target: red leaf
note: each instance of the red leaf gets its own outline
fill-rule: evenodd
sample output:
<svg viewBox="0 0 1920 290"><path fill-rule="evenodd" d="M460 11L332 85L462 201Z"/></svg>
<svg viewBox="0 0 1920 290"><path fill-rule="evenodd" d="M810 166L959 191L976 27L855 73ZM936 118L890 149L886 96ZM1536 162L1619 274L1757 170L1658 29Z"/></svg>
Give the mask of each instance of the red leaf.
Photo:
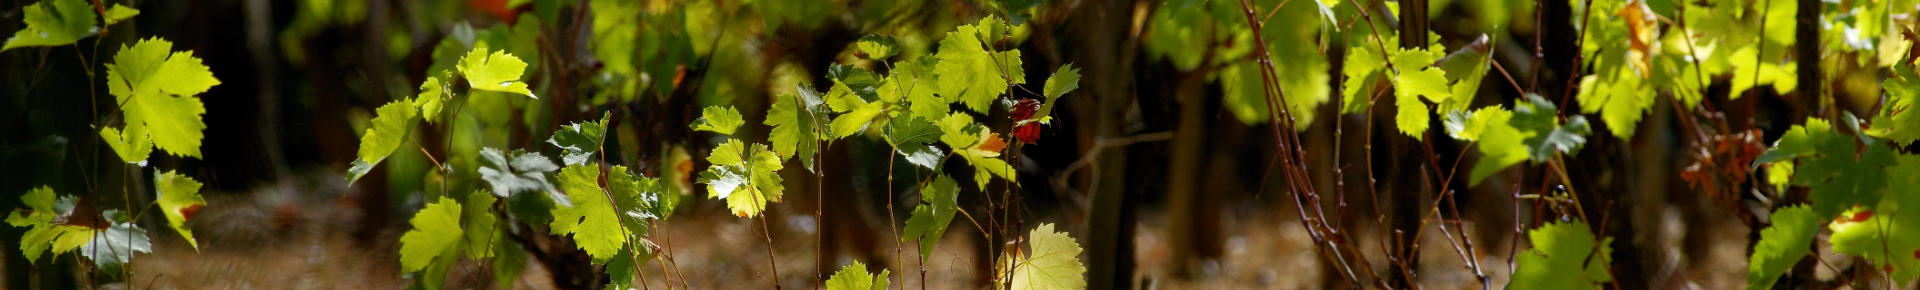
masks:
<svg viewBox="0 0 1920 290"><path fill-rule="evenodd" d="M1031 119L1040 106L1039 102L1033 99L1022 99L1015 102L1011 109L1009 117L1015 121L1023 121Z"/></svg>
<svg viewBox="0 0 1920 290"><path fill-rule="evenodd" d="M1012 135L1021 142L1028 144L1036 144L1039 135L1040 127L1038 123L1030 122L1025 124L1015 127Z"/></svg>
<svg viewBox="0 0 1920 290"><path fill-rule="evenodd" d="M1039 137L1039 124L1033 120L1034 116L1037 112L1041 103L1033 99L1022 99L1015 102L1010 111L1009 116L1016 124L1012 134L1016 138L1021 142L1029 144L1035 144Z"/></svg>

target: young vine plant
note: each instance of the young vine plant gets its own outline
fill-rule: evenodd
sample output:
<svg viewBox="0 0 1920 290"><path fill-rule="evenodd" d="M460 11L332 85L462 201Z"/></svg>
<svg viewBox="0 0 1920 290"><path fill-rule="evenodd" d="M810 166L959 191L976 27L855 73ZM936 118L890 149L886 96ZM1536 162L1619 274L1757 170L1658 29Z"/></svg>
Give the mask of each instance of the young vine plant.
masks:
<svg viewBox="0 0 1920 290"><path fill-rule="evenodd" d="M127 278L127 266L138 253L152 253L152 236L136 221L156 206L174 231L197 251L199 244L186 224L207 203L200 194L201 183L182 173L156 168L152 169L153 202L143 205L134 204L127 187L121 190L129 208L119 209L100 208L100 194L59 194L60 189L42 185L18 197L29 208L10 212L6 220L12 226L29 228L19 242L22 253L31 264L50 253L55 256L74 252L90 261L98 273L108 274L107 278ZM205 107L198 95L221 83L192 51L174 51L172 42L155 37L120 46L109 63L100 64L106 68L105 81L118 110L113 112L121 123L119 128L96 122L99 137L129 169L129 175L145 176L149 157L156 148L178 157L200 158L203 135ZM108 7L97 1L91 4L83 0L47 0L24 8L26 27L7 40L0 51L31 48L78 47L77 41L107 33L108 28L141 12L118 3ZM93 64L88 62L86 69L92 77ZM87 84L96 84L90 77Z"/></svg>
<svg viewBox="0 0 1920 290"><path fill-rule="evenodd" d="M769 144L751 143L735 136L747 122L733 106L707 106L690 128L729 137L705 158L712 165L698 175L697 183L705 184L708 196L723 201L732 214L745 218L762 217L786 192L779 171L796 158L811 172L824 143L847 138L882 138L910 164L938 172L945 161L957 158L972 166L974 185L983 191L994 177L1015 183L1007 138L974 120L973 113L985 113L997 102L1013 116L1019 142L1034 143L1054 102L1077 87L1078 71L1066 65L1046 81L1043 100L1010 100L1012 90L1025 82L1017 50L1000 50L986 44L1005 38L1013 26L990 17L977 24L960 26L940 42L940 53L900 58L883 74L848 65L833 64L828 73L834 84L824 95L804 86L778 96L761 123L770 126ZM634 173L631 169L595 158L603 145L612 111L599 120L572 124L553 132L547 143L563 151L560 162L534 151L485 148L466 158L457 150L445 164L435 160L438 177L477 176L488 185L463 192L449 190L461 181L447 180L435 187L441 193L411 218L412 229L401 237L400 268L425 289L443 289L450 271L465 260L493 259L500 285L510 285L519 246L508 233L531 230L519 224L546 225L551 235L567 236L605 272L609 288L635 289L640 268L661 250L651 239L654 222L664 222L680 199L667 181ZM412 141L421 122L441 125L441 132L456 140L475 133L449 121L462 118L461 106L487 96L537 98L521 78L529 66L511 51L489 49L487 41L443 41L435 54L449 47L472 47L441 71L432 71L416 97L395 100L380 107L361 138L359 153L346 179L354 183L403 146L421 146ZM1002 258L995 283L1014 289L1084 289L1078 243L1044 223L1027 235L1028 249ZM935 174L918 182L921 201L906 222L901 242L919 241L921 259L928 257L959 210L960 184L946 174ZM870 275L862 265L850 265L824 282L831 289L882 289L889 285L888 271ZM900 50L892 37L875 35L860 39L858 49L871 61L886 62ZM519 32L498 29L483 33L502 33L517 37ZM951 104L962 104L968 111L952 110Z"/></svg>

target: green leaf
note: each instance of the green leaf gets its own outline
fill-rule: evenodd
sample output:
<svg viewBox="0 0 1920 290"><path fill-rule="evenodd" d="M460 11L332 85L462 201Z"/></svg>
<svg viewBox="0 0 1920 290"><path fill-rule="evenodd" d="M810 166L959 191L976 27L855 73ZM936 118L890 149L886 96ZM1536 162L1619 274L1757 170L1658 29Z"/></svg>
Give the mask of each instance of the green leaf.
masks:
<svg viewBox="0 0 1920 290"><path fill-rule="evenodd" d="M153 147L151 140L147 135L144 123L127 123L125 132L109 127L101 129L100 134L112 150L124 161L144 167Z"/></svg>
<svg viewBox="0 0 1920 290"><path fill-rule="evenodd" d="M495 253L495 249L505 244L497 241L505 238L502 231L498 227L498 218L493 214L492 207L499 199L485 189L468 192L461 203L467 206L464 206L460 218L462 226L465 230L466 253L468 258L477 260L492 257Z"/></svg>
<svg viewBox="0 0 1920 290"><path fill-rule="evenodd" d="M1889 139L1899 144L1909 144L1920 138L1920 109L1916 104L1920 104L1920 74L1915 73L1912 66L1892 66L1892 72L1881 85L1888 97L1872 120L1873 127L1866 131L1876 137Z"/></svg>
<svg viewBox="0 0 1920 290"><path fill-rule="evenodd" d="M980 136L986 131L985 127L974 122L973 118L969 114L956 112L947 115L936 124L941 130L940 140L950 147L955 149L971 147L981 142Z"/></svg>
<svg viewBox="0 0 1920 290"><path fill-rule="evenodd" d="M1771 289L1776 280L1800 260L1810 254L1810 246L1814 237L1819 231L1818 225L1819 220L1806 205L1802 204L1779 209L1773 212L1770 218L1772 225L1762 231L1761 240L1756 244L1749 260L1748 275L1748 289Z"/></svg>
<svg viewBox="0 0 1920 290"><path fill-rule="evenodd" d="M882 60L893 55L898 53L899 51L896 39L892 36L872 35L868 35L861 38L857 43L859 49L866 54L866 58L874 60Z"/></svg>
<svg viewBox="0 0 1920 290"><path fill-rule="evenodd" d="M571 200L573 207L556 207L552 210L554 219L550 225L553 234L560 235L571 234L577 247L587 252L592 257L594 264L603 264L616 255L623 246L627 232L619 222L615 209L609 199L611 195L599 186L601 169L596 166L572 165L563 169L556 177L560 186ZM615 181L610 178L610 183Z"/></svg>
<svg viewBox="0 0 1920 290"><path fill-rule="evenodd" d="M401 237L400 261L403 272L416 272L428 268L429 264L437 264L436 258L457 255L464 233L459 223L462 205L453 199L443 196L436 202L430 204L417 213L410 221L413 227ZM444 279L444 276L429 276L421 277L427 279Z"/></svg>
<svg viewBox="0 0 1920 290"><path fill-rule="evenodd" d="M201 118L206 109L197 95L220 83L200 60L187 52L171 52L171 42L157 38L149 38L129 47L124 46L114 55L114 64L107 64L109 93L115 96L128 124L143 123L154 146L178 156L199 158L203 131L206 127Z"/></svg>
<svg viewBox="0 0 1920 290"><path fill-rule="evenodd" d="M700 174L698 182L708 184L709 197L726 200L729 209L736 215L742 217L755 217L765 210L767 202L779 202L783 193L782 179L776 174L783 167L778 157L765 144L750 144L737 140L729 140L715 148L706 159L713 165Z"/></svg>
<svg viewBox="0 0 1920 290"><path fill-rule="evenodd" d="M1515 259L1517 266L1507 289L1601 289L1601 284L1612 280L1607 268L1611 260L1611 237L1599 240L1598 248L1601 252L1595 254L1596 240L1585 223L1578 221L1550 222L1528 233L1534 247Z"/></svg>
<svg viewBox="0 0 1920 290"><path fill-rule="evenodd" d="M401 99L389 103L376 110L377 116L370 121L371 125L361 137L361 141L354 166L348 177L349 184L353 183L366 174L371 167L378 164L397 149L406 140L407 136L417 121L417 112L411 100Z"/></svg>
<svg viewBox="0 0 1920 290"><path fill-rule="evenodd" d="M745 123L739 112L731 106L714 106L704 108L702 117L695 120L692 129L696 131L710 131L725 135L732 135L738 127Z"/></svg>
<svg viewBox="0 0 1920 290"><path fill-rule="evenodd" d="M553 136L547 142L566 151L561 156L564 164L571 165L578 165L588 163L593 153L601 150L606 131L606 125L610 120L610 112L607 112L599 121L574 123L566 126L562 126L560 130L555 131Z"/></svg>
<svg viewBox="0 0 1920 290"><path fill-rule="evenodd" d="M140 14L140 11L120 4L114 4L111 8L107 10L105 19L106 25L112 25L124 20Z"/></svg>
<svg viewBox="0 0 1920 290"><path fill-rule="evenodd" d="M1424 139L1424 133L1429 126L1429 117L1432 110L1419 100L1423 97L1430 101L1443 102L1451 98L1445 71L1432 65L1443 56L1442 52L1429 50L1399 50L1392 56L1391 61L1400 72L1393 78L1397 110L1396 118L1397 128L1403 133L1418 139Z"/></svg>
<svg viewBox="0 0 1920 290"><path fill-rule="evenodd" d="M996 175L1011 182L1018 182L1011 166L1003 160L995 158L1001 155L1000 151L1008 144L997 134L992 133L983 126L973 122L972 118L964 113L954 113L949 115L938 124L941 128L944 135L940 137L942 142L953 148L953 153L960 156L975 168L974 179L978 187L984 188L990 177Z"/></svg>
<svg viewBox="0 0 1920 290"><path fill-rule="evenodd" d="M866 271L867 266L856 261L833 274L825 283L826 289L831 290L887 290L890 284L889 280L890 274L888 270L884 269L878 275L870 274Z"/></svg>
<svg viewBox="0 0 1920 290"><path fill-rule="evenodd" d="M1385 69L1386 64L1385 60L1375 48L1369 38L1365 45L1357 43L1349 48L1342 67L1342 73L1345 79L1342 84L1342 106L1341 113L1346 114L1363 112L1370 107L1371 93L1377 80Z"/></svg>
<svg viewBox="0 0 1920 290"><path fill-rule="evenodd" d="M878 89L883 83L881 77L867 70L849 65L833 64L828 71L828 76L834 83L825 98L829 105L837 111L846 111L842 104L836 102L844 95L850 94L857 96L860 101L871 102L879 100ZM799 89L805 91L804 87Z"/></svg>
<svg viewBox="0 0 1920 290"><path fill-rule="evenodd" d="M1920 274L1920 256L1913 255L1920 252L1920 215L1911 214L1916 204L1920 204L1920 196L1905 191L1887 195L1871 208L1859 207L1845 213L1827 226L1834 231L1827 239L1835 253L1842 253L1866 258L1873 262L1874 268L1884 271L1898 281L1911 281ZM1891 188L1906 189L1920 187L1920 155L1899 155L1896 166L1887 169Z"/></svg>
<svg viewBox="0 0 1920 290"><path fill-rule="evenodd" d="M931 120L911 112L890 119L885 126L883 135L888 143L894 147L894 151L906 158L909 163L929 169L937 170L943 154L936 148L932 147L929 143L936 142L942 134L939 128Z"/></svg>
<svg viewBox="0 0 1920 290"><path fill-rule="evenodd" d="M1799 161L1790 182L1795 185L1811 187L1810 198L1813 203L1812 208L1818 218L1830 218L1855 205L1873 204L1889 188L1886 167L1894 165L1895 155L1889 147L1871 142L1866 143L1864 152L1857 150L1860 138L1836 132L1827 121L1815 118L1807 120L1806 124L1793 126L1762 158L1766 158L1770 155L1786 156Z"/></svg>
<svg viewBox="0 0 1920 290"><path fill-rule="evenodd" d="M70 251L91 240L95 232L91 228L57 223L53 221L71 212L74 204L71 197L56 199L56 195L50 187L43 186L34 189L21 196L21 201L33 210L23 217L20 211L11 212L6 221L13 226L30 228L21 236L20 247L28 262L36 261L39 255L51 249L55 255Z"/></svg>
<svg viewBox="0 0 1920 290"><path fill-rule="evenodd" d="M23 9L26 27L7 40L1 51L18 47L39 46L57 46L71 44L81 38L93 35L97 32L95 10L84 0L48 0L27 6Z"/></svg>
<svg viewBox="0 0 1920 290"><path fill-rule="evenodd" d="M825 111L821 109L822 101L817 98L808 98L807 94L792 94L780 94L770 110L764 124L773 126L769 138L775 152L778 152L782 160L798 157L802 160L807 170L814 170L814 159L819 150L819 142L823 128L819 126L825 119ZM807 90L802 86L799 90Z"/></svg>
<svg viewBox="0 0 1920 290"><path fill-rule="evenodd" d="M426 81L422 83L418 97L414 100L414 104L420 112L422 118L432 124L438 120L438 115L450 98L451 94L443 84L442 78L429 76Z"/></svg>
<svg viewBox="0 0 1920 290"><path fill-rule="evenodd" d="M1010 283L1013 289L1084 289L1087 285L1083 275L1087 270L1077 258L1083 249L1064 232L1053 232L1054 224L1045 223L1038 226L1028 235L1030 254L1008 263L1013 273Z"/></svg>
<svg viewBox="0 0 1920 290"><path fill-rule="evenodd" d="M492 187L492 193L501 197L510 197L519 192L532 191L545 192L554 203L563 207L572 207L570 199L547 181L545 174L560 169L546 157L535 152L527 152L516 150L509 156L498 149L489 147L481 149L482 165L478 170L481 175L481 179L487 181Z"/></svg>
<svg viewBox="0 0 1920 290"><path fill-rule="evenodd" d="M202 184L186 176L170 171L162 171L155 174L154 186L158 196L156 201L167 219L170 226L189 242L198 251L197 242L194 238L189 228L184 224L207 203L199 193Z"/></svg>
<svg viewBox="0 0 1920 290"><path fill-rule="evenodd" d="M1479 134L1479 140L1475 142L1483 154L1470 173L1470 186L1476 186L1484 178L1508 167L1524 161L1545 162L1558 153L1574 153L1586 142L1584 135L1591 133L1589 126L1583 116L1569 116L1565 124L1561 124L1556 116L1556 106L1538 95L1528 94L1529 103L1519 104L1505 122L1488 122ZM1467 128L1463 124L1462 132L1467 134Z"/></svg>
<svg viewBox="0 0 1920 290"><path fill-rule="evenodd" d="M919 189L920 201L912 212L911 216L906 222L904 234L899 239L904 242L916 239L920 239L920 247L919 251L922 263L929 257L932 251L943 235L957 210L957 198L959 191L954 180L945 175L939 175L931 182L926 184Z"/></svg>
<svg viewBox="0 0 1920 290"><path fill-rule="evenodd" d="M879 89L879 99L883 101L897 103L904 97L909 105L909 110L916 115L925 116L931 120L935 120L937 116L943 116L949 112L949 106L951 102L936 95L938 81L933 70L937 65L938 59L933 55L921 55L920 57L896 62L895 68L884 84Z"/></svg>
<svg viewBox="0 0 1920 290"><path fill-rule="evenodd" d="M1797 62L1776 63L1760 62L1764 60L1759 56L1758 46L1744 46L1729 55L1728 60L1735 72L1731 80L1731 88L1728 95L1729 99L1737 99L1745 96L1744 91L1757 86L1771 84L1776 92L1783 93L1792 91L1797 85L1797 78L1795 69ZM1793 25L1770 25L1770 27L1784 27L1790 30ZM1791 42L1793 38L1789 37L1785 40ZM1790 21L1785 23L1794 23Z"/></svg>
<svg viewBox="0 0 1920 290"><path fill-rule="evenodd" d="M860 132L864 132L864 128L883 113L881 104L867 102L852 94L842 94L828 102L835 110L844 113L832 119L834 120L828 125L831 138L844 138Z"/></svg>
<svg viewBox="0 0 1920 290"><path fill-rule="evenodd" d="M996 17L988 17L977 24L959 26L956 31L947 33L945 38L940 41L940 51L935 55L939 60L933 71L938 77L938 93L946 98L947 102L962 102L975 112L985 112L992 101L1013 84L1024 83L1024 73L1021 69L1020 51L1016 50L1001 52L990 51L983 42L981 36L992 34L993 29L1001 24Z"/></svg>
<svg viewBox="0 0 1920 290"><path fill-rule="evenodd" d="M1047 98L1047 104L1052 104L1054 100L1069 92L1073 91L1079 87L1078 83L1081 77L1077 68L1073 68L1071 63L1059 67L1046 82L1043 92Z"/></svg>
<svg viewBox="0 0 1920 290"><path fill-rule="evenodd" d="M96 232L81 249L80 253L92 261L102 272L113 275L123 271L117 270L130 262L135 253L152 253L151 239L147 236L147 231L129 223L114 223L108 227Z"/></svg>
<svg viewBox="0 0 1920 290"><path fill-rule="evenodd" d="M1507 124L1512 116L1512 112L1501 107L1491 106L1474 110L1470 115L1459 111L1450 113L1445 123L1446 129L1450 136L1460 140L1471 141L1478 140L1483 133L1488 131L1490 127L1498 127L1494 124Z"/></svg>
<svg viewBox="0 0 1920 290"><path fill-rule="evenodd" d="M460 60L457 68L460 73L466 77L472 89L520 94L538 99L535 95L527 89L527 83L519 81L527 66L525 62L503 50L497 51L489 50L485 43L480 42Z"/></svg>

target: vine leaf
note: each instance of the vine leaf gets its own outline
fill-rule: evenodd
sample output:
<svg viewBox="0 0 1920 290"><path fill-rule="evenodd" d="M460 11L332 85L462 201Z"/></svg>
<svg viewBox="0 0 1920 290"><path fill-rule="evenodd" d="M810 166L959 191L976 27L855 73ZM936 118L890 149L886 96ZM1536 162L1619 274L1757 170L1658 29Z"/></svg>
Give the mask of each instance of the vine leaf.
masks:
<svg viewBox="0 0 1920 290"><path fill-rule="evenodd" d="M537 99L537 96L527 89L526 83L519 80L526 69L528 64L503 50L495 51L490 51L484 42L480 42L462 58L457 67L461 74L465 76L471 88L481 90L521 94Z"/></svg>
<svg viewBox="0 0 1920 290"><path fill-rule="evenodd" d="M515 193L527 191L538 191L546 193L554 203L563 207L573 206L568 197L547 181L545 174L559 169L558 165L551 162L547 157L535 152L527 152L516 150L509 156L498 149L489 147L481 150L483 165L477 170L481 175L481 179L487 181L492 187L492 193L500 197L510 197Z"/></svg>
<svg viewBox="0 0 1920 290"><path fill-rule="evenodd" d="M817 153L822 129L819 125L823 123L825 112L821 107L823 103L820 99L809 94L796 94L789 93L779 95L777 101L769 111L764 124L773 126L769 137L773 149L780 154L782 160L798 157L802 160L807 170L814 171L814 160ZM799 91L808 89L800 86Z"/></svg>
<svg viewBox="0 0 1920 290"><path fill-rule="evenodd" d="M94 26L97 18L92 6L84 0L48 0L26 6L24 10L26 27L18 31L8 40L0 51L9 50L17 47L40 46L57 46L71 44L82 38L96 34L98 28Z"/></svg>
<svg viewBox="0 0 1920 290"><path fill-rule="evenodd" d="M32 210L24 216L20 211L11 212L6 221L14 227L29 227L28 231L21 235L20 247L28 262L36 261L39 255L50 250L57 255L74 250L92 239L95 231L88 227L54 222L60 217L71 213L76 203L72 197L64 197L56 199L56 193L49 187L43 186L29 191L20 197L21 201Z"/></svg>
<svg viewBox="0 0 1920 290"><path fill-rule="evenodd" d="M1046 82L1043 92L1048 99L1047 103L1052 104L1054 100L1059 98L1065 94L1078 88L1081 76L1078 69L1073 67L1071 63L1059 67Z"/></svg>
<svg viewBox="0 0 1920 290"><path fill-rule="evenodd" d="M713 165L700 174L699 183L707 183L710 197L725 200L730 210L737 216L750 218L757 216L765 210L767 202L779 202L783 193L782 179L776 174L783 166L775 153L763 144L750 144L737 140L729 140L714 149L706 159Z"/></svg>
<svg viewBox="0 0 1920 290"><path fill-rule="evenodd" d="M936 94L938 81L933 70L937 66L938 60L934 55L923 55L919 57L895 62L895 68L884 84L878 90L880 100L897 103L903 96L907 101L909 110L915 115L926 117L930 120L936 120L938 116L943 116L950 111L949 106L950 102Z"/></svg>
<svg viewBox="0 0 1920 290"><path fill-rule="evenodd" d="M944 155L936 148L929 144L938 140L941 133L940 129L930 120L913 112L908 112L890 119L884 128L883 135L888 143L893 146L894 151L906 158L909 163L929 169L938 169Z"/></svg>
<svg viewBox="0 0 1920 290"><path fill-rule="evenodd" d="M1086 282L1083 276L1087 268L1076 258L1082 251L1082 247L1064 232L1053 232L1054 225L1050 223L1038 225L1028 236L1031 253L1015 262L1012 254L1008 256L1007 267L1013 270L1011 285L1013 289L1086 289Z"/></svg>
<svg viewBox="0 0 1920 290"><path fill-rule="evenodd" d="M1345 57L1342 69L1344 80L1342 84L1342 104L1341 113L1347 114L1364 112L1369 107L1371 102L1370 95L1386 67L1385 58L1374 48L1372 39L1365 39L1363 44L1354 44Z"/></svg>
<svg viewBox="0 0 1920 290"><path fill-rule="evenodd" d="M1916 106L1920 101L1920 74L1915 73L1912 66L1897 65L1890 68L1894 71L1889 76L1882 85L1888 99L1872 120L1873 128L1867 130L1868 134L1878 137L1892 140L1898 144L1908 144L1920 138L1920 110L1920 106Z"/></svg>
<svg viewBox="0 0 1920 290"><path fill-rule="evenodd" d="M939 60L933 71L938 77L938 93L946 98L947 102L962 102L969 108L977 112L986 112L991 101L1013 84L1024 84L1024 73L1021 69L1020 51L1016 50L997 52L988 50L983 41L983 37L989 41L993 41L993 30L1001 24L997 17L989 17L974 25L961 25L939 42L940 51L935 55Z"/></svg>
<svg viewBox="0 0 1920 290"><path fill-rule="evenodd" d="M1773 212L1770 217L1772 225L1761 231L1761 240L1755 245L1748 269L1748 289L1771 289L1777 279L1796 263L1810 253L1809 247L1819 230L1818 226L1819 220L1807 205L1801 204L1779 209ZM1841 248L1840 244L1835 243L1836 251Z"/></svg>
<svg viewBox="0 0 1920 290"><path fill-rule="evenodd" d="M119 4L114 4L111 8L106 11L105 20L106 25L112 25L129 18L139 15L141 11Z"/></svg>
<svg viewBox="0 0 1920 290"><path fill-rule="evenodd" d="M492 257L496 254L494 250L504 243L499 240L504 239L503 232L495 227L500 223L490 207L499 200L496 196L486 190L482 189L469 192L461 203L465 205L461 211L460 222L465 232L466 253L468 258L477 260Z"/></svg>
<svg viewBox="0 0 1920 290"><path fill-rule="evenodd" d="M1790 180L1790 184L1811 187L1809 198L1813 201L1812 208L1818 218L1830 218L1855 205L1873 204L1888 187L1888 179L1886 167L1894 165L1895 153L1887 146L1876 144L1882 142L1866 142L1864 153L1857 149L1859 140L1871 138L1863 136L1849 136L1835 131L1829 122L1821 119L1813 118L1807 120L1806 124L1793 126L1768 152L1761 155L1755 162L1760 163L1791 159L1799 161Z"/></svg>
<svg viewBox="0 0 1920 290"><path fill-rule="evenodd" d="M923 262L930 257L931 252L942 237L957 210L957 197L959 192L956 182L946 175L940 175L931 182L920 188L920 202L912 212L911 217L906 221L905 232L899 239L904 242L916 239L920 240L920 257Z"/></svg>
<svg viewBox="0 0 1920 290"><path fill-rule="evenodd" d="M1507 123L1512 117L1512 112L1500 107L1485 107L1473 110L1470 114L1459 111L1449 113L1444 125L1449 135L1459 140L1472 141L1478 140L1491 127Z"/></svg>
<svg viewBox="0 0 1920 290"><path fill-rule="evenodd" d="M873 60L882 60L899 52L896 39L892 36L872 35L868 35L861 38L857 43L859 50L865 54L865 58Z"/></svg>
<svg viewBox="0 0 1920 290"><path fill-rule="evenodd" d="M1429 127L1429 117L1431 110L1420 98L1439 103L1444 102L1451 98L1451 93L1444 70L1432 65L1444 56L1437 46L1432 49L1399 50L1392 55L1390 62L1401 71L1393 79L1398 110L1396 117L1397 128L1402 132L1417 139L1423 139L1425 130Z"/></svg>
<svg viewBox="0 0 1920 290"><path fill-rule="evenodd" d="M414 226L401 237L400 263L404 272L416 272L428 268L430 264L439 264L439 258L449 256L457 256L464 233L459 222L463 206L453 199L443 196L415 214L410 223ZM428 280L444 280L444 275L439 276L427 275L420 278Z"/></svg>
<svg viewBox="0 0 1920 290"><path fill-rule="evenodd" d="M114 152L124 161L144 167L153 147L151 140L147 134L145 125L138 123L127 123L125 132L110 127L101 128L100 135Z"/></svg>
<svg viewBox="0 0 1920 290"><path fill-rule="evenodd" d="M1059 97L1070 91L1077 89L1080 76L1077 69L1070 63L1059 68L1047 81L1043 91L1046 97L1045 105L1041 105L1031 99L1023 99L1016 102L1009 115L1015 122L1013 135L1023 143L1035 144L1039 136L1040 125L1050 123L1050 112Z"/></svg>
<svg viewBox="0 0 1920 290"><path fill-rule="evenodd" d="M371 125L361 137L361 142L357 153L358 159L353 162L347 178L350 184L362 177L399 147L406 139L409 132L417 121L417 112L411 100L401 99L385 104L376 110L377 116L370 121Z"/></svg>
<svg viewBox="0 0 1920 290"><path fill-rule="evenodd" d="M1578 221L1550 222L1529 232L1534 247L1516 259L1517 266L1508 289L1600 289L1600 284L1612 280L1607 268L1611 258L1611 236L1600 241L1598 248L1603 251L1595 253L1595 239L1586 223Z"/></svg>
<svg viewBox="0 0 1920 290"><path fill-rule="evenodd" d="M1483 155L1475 164L1469 175L1470 186L1475 186L1486 177L1524 161L1545 162L1558 153L1574 153L1587 141L1584 136L1592 132L1584 116L1569 116L1563 125L1555 115L1556 106L1538 95L1528 94L1528 103L1518 104L1511 114L1504 113L1498 108L1483 108L1475 111L1474 116L1459 124L1460 131L1456 138L1477 137L1476 144Z"/></svg>
<svg viewBox="0 0 1920 290"><path fill-rule="evenodd" d="M1728 97L1733 100L1744 96L1744 91L1757 86L1771 84L1776 92L1791 92L1798 86L1795 68L1798 62L1787 62L1783 64L1762 62L1757 46L1745 46L1731 53L1728 58L1734 72ZM1786 27L1789 31L1786 41L1792 41L1791 30L1792 25L1770 25L1769 29L1777 27ZM1780 23L1792 23L1791 12L1787 12L1787 22ZM1789 5L1793 5L1792 1L1782 1ZM1769 41L1776 40L1769 35ZM1773 13L1767 15L1772 18Z"/></svg>
<svg viewBox="0 0 1920 290"><path fill-rule="evenodd" d="M116 222L112 225L94 232L91 239L81 248L81 254L91 260L102 272L110 275L120 273L120 268L130 262L136 252L141 253L151 253L151 240L147 235L147 231L131 223Z"/></svg>
<svg viewBox="0 0 1920 290"><path fill-rule="evenodd" d="M997 175L1011 182L1016 182L1012 167L1003 160L995 158L1001 155L1000 151L1008 145L998 134L992 133L983 126L973 122L973 118L965 113L952 113L937 124L942 130L941 141L953 149L953 154L960 156L971 164L975 170L974 179L978 187L983 188L992 176Z"/></svg>
<svg viewBox="0 0 1920 290"><path fill-rule="evenodd" d="M606 126L610 120L610 112L607 112L599 121L574 123L566 126L562 126L560 130L555 131L553 136L547 142L566 151L561 156L563 163L569 165L578 165L588 163L593 153L601 150L606 131Z"/></svg>
<svg viewBox="0 0 1920 290"><path fill-rule="evenodd" d="M1920 249L1920 216L1912 213L1911 208L1920 203L1920 195L1903 192L1896 194L1887 194L1872 208L1856 208L1842 214L1827 226L1834 231L1828 240L1834 252L1867 258L1877 266L1898 281L1911 281L1920 274L1920 256L1916 256ZM1898 165L1888 168L1889 188L1906 189L1920 187L1920 155L1900 155L1896 157Z"/></svg>
<svg viewBox="0 0 1920 290"><path fill-rule="evenodd" d="M157 202L168 221L170 226L189 242L198 251L197 242L194 238L189 228L184 225L207 203L199 193L202 184L186 176L170 171L156 173L154 184L158 196Z"/></svg>
<svg viewBox="0 0 1920 290"><path fill-rule="evenodd" d="M846 265L825 282L826 288L830 290L883 290L888 289L890 272L884 268L879 274L868 274L866 265L856 261L850 265Z"/></svg>
<svg viewBox="0 0 1920 290"><path fill-rule="evenodd" d="M451 96L444 85L440 77L429 77L422 83L418 97L414 100L414 104L420 112L421 117L431 124L438 120L438 115Z"/></svg>
<svg viewBox="0 0 1920 290"><path fill-rule="evenodd" d="M743 118L739 112L731 106L711 106L703 109L703 113L701 118L695 120L692 129L696 131L710 131L725 135L732 135L738 127L744 124Z"/></svg>
<svg viewBox="0 0 1920 290"><path fill-rule="evenodd" d="M150 38L138 42L130 47L124 46L114 55L114 64L107 64L109 91L119 103L127 124L142 123L154 146L178 156L199 158L205 125L201 117L206 111L200 99L195 96L221 83L199 59L184 51L177 52L171 51L172 43L158 38Z"/></svg>
<svg viewBox="0 0 1920 290"><path fill-rule="evenodd" d="M829 106L835 111L843 113L833 119L829 126L830 138L844 138L863 131L869 123L882 113L882 105L875 103L870 103L853 94L838 94L830 93ZM840 91L844 86L836 85L834 91Z"/></svg>
<svg viewBox="0 0 1920 290"><path fill-rule="evenodd" d="M554 219L550 225L554 235L571 234L577 246L588 253L596 264L604 264L616 255L624 244L626 232L617 219L616 210L609 199L610 194L599 186L601 178L601 169L596 166L584 165L574 165L564 168L557 176L559 186L564 190L574 206L570 207L554 207L552 211ZM616 179L608 178L609 183L616 183ZM616 172L626 168L616 167ZM630 176L626 182L631 182Z"/></svg>

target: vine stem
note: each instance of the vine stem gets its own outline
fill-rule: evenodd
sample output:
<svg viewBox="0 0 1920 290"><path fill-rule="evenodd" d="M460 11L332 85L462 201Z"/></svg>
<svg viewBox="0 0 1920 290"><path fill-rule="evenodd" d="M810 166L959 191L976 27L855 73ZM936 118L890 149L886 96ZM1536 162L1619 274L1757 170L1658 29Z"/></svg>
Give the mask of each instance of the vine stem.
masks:
<svg viewBox="0 0 1920 290"><path fill-rule="evenodd" d="M769 280L775 289L781 289L782 287L779 283L779 276L777 262L777 258L774 254L772 241L766 215L763 213L759 218L762 224L763 232L763 236L767 242L766 247L768 255L770 268L774 278Z"/></svg>
<svg viewBox="0 0 1920 290"><path fill-rule="evenodd" d="M887 170L887 182L888 200L887 204L888 214L888 224L893 236L888 239L894 241L894 250L896 258L901 256L901 248L899 239L892 237L900 237L899 230L896 224L894 205L893 178L894 163L897 158L892 152L888 152L889 159ZM904 290L907 284L905 280L907 273L905 274L904 259L895 258L896 265L901 271L901 282L899 288Z"/></svg>

